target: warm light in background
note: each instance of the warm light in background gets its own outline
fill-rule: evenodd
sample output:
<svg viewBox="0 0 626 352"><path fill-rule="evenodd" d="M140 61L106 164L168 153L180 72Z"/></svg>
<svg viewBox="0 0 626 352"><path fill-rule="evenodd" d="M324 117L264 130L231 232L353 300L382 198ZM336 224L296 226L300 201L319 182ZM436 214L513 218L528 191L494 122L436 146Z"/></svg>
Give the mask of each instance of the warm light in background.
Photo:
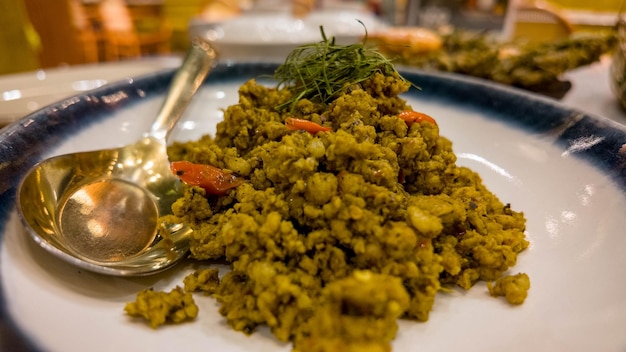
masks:
<svg viewBox="0 0 626 352"><path fill-rule="evenodd" d="M35 70L41 68L119 60L131 57L156 55L185 52L189 41L188 34L189 24L195 17L217 22L233 18L257 5L275 0L57 0L0 0L0 49L5 55L0 56L0 74ZM558 9L558 15L562 15L574 30L610 27L614 22L623 0L597 0L592 2L585 0L517 0L518 4L542 8L546 7ZM350 0L357 3L365 4L375 12L393 8L395 12L392 17L406 22L404 8L421 0ZM530 38L546 35L551 29L545 26L545 16L518 26L519 33ZM328 3L341 3L349 0L293 0L294 11L299 16L303 16L312 9ZM476 4L486 2L477 0Z"/></svg>

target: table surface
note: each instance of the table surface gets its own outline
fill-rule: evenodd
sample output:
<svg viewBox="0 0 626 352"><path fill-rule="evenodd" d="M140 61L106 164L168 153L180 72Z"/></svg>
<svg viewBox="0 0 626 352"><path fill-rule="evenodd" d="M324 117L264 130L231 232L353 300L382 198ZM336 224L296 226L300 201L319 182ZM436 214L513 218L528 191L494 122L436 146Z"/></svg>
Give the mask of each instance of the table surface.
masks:
<svg viewBox="0 0 626 352"><path fill-rule="evenodd" d="M572 88L561 101L565 105L575 108L581 111L596 115L603 116L620 123L626 125L626 112L620 106L611 89L609 70L611 61L610 57L603 57L600 62L571 71L565 74L564 78L569 80L572 84Z"/></svg>

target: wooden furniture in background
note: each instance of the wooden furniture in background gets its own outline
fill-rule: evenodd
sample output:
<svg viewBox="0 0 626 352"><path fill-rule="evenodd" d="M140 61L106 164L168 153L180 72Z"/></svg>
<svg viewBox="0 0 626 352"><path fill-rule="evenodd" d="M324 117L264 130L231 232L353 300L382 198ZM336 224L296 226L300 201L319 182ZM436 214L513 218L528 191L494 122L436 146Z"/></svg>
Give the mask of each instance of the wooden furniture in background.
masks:
<svg viewBox="0 0 626 352"><path fill-rule="evenodd" d="M41 48L39 56L41 68L97 62L98 58L97 39L80 0L24 0L29 19L39 36L41 43Z"/></svg>
<svg viewBox="0 0 626 352"><path fill-rule="evenodd" d="M134 27L130 13L123 0L103 0L97 4L97 21L99 32L99 36L103 50L104 60L109 61L119 60L121 58L141 56L140 43Z"/></svg>
<svg viewBox="0 0 626 352"><path fill-rule="evenodd" d="M124 58L148 55L170 53L171 29L163 14L162 1L97 0L99 1L84 1L90 20L97 33L100 50L100 56L103 61L112 61Z"/></svg>
<svg viewBox="0 0 626 352"><path fill-rule="evenodd" d="M143 54L165 54L171 52L171 43L172 29L168 19L165 17L163 1L141 1L135 2L131 1L127 1L127 5L133 21L134 26L140 42L141 49Z"/></svg>

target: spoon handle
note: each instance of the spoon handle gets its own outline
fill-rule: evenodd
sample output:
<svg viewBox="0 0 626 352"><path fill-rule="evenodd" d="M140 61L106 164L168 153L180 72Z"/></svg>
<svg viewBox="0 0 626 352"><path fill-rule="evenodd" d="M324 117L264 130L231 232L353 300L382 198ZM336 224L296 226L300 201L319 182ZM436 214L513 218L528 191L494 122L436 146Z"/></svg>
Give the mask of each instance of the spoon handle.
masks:
<svg viewBox="0 0 626 352"><path fill-rule="evenodd" d="M177 71L171 83L168 93L156 119L151 128L149 135L164 142L172 129L181 116L194 95L208 74L215 64L217 55L213 48L205 41L199 38L193 38L189 49L181 66Z"/></svg>

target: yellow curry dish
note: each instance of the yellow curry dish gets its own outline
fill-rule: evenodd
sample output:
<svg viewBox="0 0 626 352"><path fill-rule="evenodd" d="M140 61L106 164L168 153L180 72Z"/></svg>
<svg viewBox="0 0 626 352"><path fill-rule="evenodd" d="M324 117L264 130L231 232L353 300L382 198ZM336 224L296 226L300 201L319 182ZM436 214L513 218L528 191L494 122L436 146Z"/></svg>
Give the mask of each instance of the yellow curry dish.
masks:
<svg viewBox="0 0 626 352"><path fill-rule="evenodd" d="M481 280L489 284L485 291L516 305L523 303L531 284L526 273L509 274L520 252L527 248L524 215L489 191L476 172L457 164L451 141L440 134L437 120L446 116L427 116L401 97L411 86L382 55L360 43L341 47L325 37L321 42L297 48L275 72L276 86L270 87L251 79L240 87L238 103L227 107L214 135L168 147L173 170L185 184L185 193L173 206L173 215L161 218L163 222L188 224L193 230L190 257L206 264L227 262L231 269L222 274L210 265L184 278L183 286L168 293L143 292L125 308L128 315L144 317L153 326L192 319L199 314L189 293L202 292L218 301L220 313L232 328L250 335L258 326L267 326L279 340L293 343L293 351L390 351L400 319L427 322L436 297L457 286L467 290Z"/></svg>

